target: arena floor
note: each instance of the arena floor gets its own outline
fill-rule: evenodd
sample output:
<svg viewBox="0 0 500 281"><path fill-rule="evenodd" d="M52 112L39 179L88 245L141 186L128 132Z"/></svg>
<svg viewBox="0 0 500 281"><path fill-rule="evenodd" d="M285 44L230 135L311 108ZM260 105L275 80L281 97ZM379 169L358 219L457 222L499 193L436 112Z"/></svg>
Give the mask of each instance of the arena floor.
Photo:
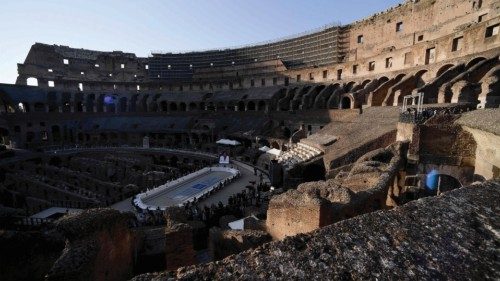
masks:
<svg viewBox="0 0 500 281"><path fill-rule="evenodd" d="M218 182L233 175L231 173L222 171L212 171L201 175L194 178L180 183L152 196L148 196L142 200L146 205L164 207L177 205L183 203L187 199L192 198L198 194L202 194L205 189Z"/></svg>

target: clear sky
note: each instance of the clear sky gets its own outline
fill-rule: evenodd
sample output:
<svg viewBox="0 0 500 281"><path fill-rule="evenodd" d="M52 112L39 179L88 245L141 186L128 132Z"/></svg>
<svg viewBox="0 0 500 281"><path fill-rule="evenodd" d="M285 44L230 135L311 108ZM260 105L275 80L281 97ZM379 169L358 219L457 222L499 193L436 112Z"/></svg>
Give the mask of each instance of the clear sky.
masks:
<svg viewBox="0 0 500 281"><path fill-rule="evenodd" d="M0 83L14 83L17 76L17 63L23 63L31 45L36 42L105 51L119 50L134 53L139 56L147 56L154 50L171 51L194 50L227 47L261 42L299 33L324 26L331 23L347 24L398 4L403 0L162 0L1 0L0 7Z"/></svg>

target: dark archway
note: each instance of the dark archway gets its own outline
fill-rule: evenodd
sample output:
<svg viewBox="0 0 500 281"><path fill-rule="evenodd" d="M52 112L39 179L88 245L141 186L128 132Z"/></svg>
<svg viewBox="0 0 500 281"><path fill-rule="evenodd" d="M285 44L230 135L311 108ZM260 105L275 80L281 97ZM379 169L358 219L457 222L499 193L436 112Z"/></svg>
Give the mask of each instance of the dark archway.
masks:
<svg viewBox="0 0 500 281"><path fill-rule="evenodd" d="M119 104L119 111L122 112L127 112L127 99L126 97L122 97L121 99L120 97Z"/></svg>
<svg viewBox="0 0 500 281"><path fill-rule="evenodd" d="M239 101L238 104L238 111L244 111L245 109L245 105L243 101Z"/></svg>
<svg viewBox="0 0 500 281"><path fill-rule="evenodd" d="M349 97L345 96L341 99L340 105L340 109L350 109L351 107L351 99Z"/></svg>
<svg viewBox="0 0 500 281"><path fill-rule="evenodd" d="M247 110L251 111L255 111L256 107L254 102L253 101L249 101L247 105Z"/></svg>
<svg viewBox="0 0 500 281"><path fill-rule="evenodd" d="M160 104L161 111L166 112L168 111L168 103L166 101L162 101Z"/></svg>
<svg viewBox="0 0 500 281"><path fill-rule="evenodd" d="M196 103L192 102L191 102L188 107L189 109L189 111L193 111L197 109L197 107Z"/></svg>
<svg viewBox="0 0 500 281"><path fill-rule="evenodd" d="M265 111L266 107L266 103L263 101L259 101L258 104L258 111Z"/></svg>
<svg viewBox="0 0 500 281"><path fill-rule="evenodd" d="M277 141L273 141L271 144L271 148L278 149L279 151L280 147L280 146L278 142Z"/></svg>
<svg viewBox="0 0 500 281"><path fill-rule="evenodd" d="M325 175L326 171L324 165L317 164L315 163L316 164L311 164L306 166L303 171L303 179L307 182L325 180Z"/></svg>
<svg viewBox="0 0 500 281"><path fill-rule="evenodd" d="M484 60L486 60L486 58L482 57L479 57L475 58L470 61L466 64L466 69L468 69L472 67L478 63Z"/></svg>
<svg viewBox="0 0 500 281"><path fill-rule="evenodd" d="M447 64L443 66L436 72L436 76L434 77L438 77L440 76L449 69L455 65L452 64Z"/></svg>

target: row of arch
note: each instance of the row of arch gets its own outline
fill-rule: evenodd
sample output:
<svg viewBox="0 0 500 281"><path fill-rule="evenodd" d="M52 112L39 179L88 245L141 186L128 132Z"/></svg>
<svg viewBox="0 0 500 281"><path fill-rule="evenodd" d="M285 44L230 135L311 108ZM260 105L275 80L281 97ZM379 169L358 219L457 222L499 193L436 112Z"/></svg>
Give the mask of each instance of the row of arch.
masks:
<svg viewBox="0 0 500 281"><path fill-rule="evenodd" d="M401 105L405 96L419 92L424 92L424 103L438 103L479 102L477 88L475 95L473 90L469 89L470 84L478 83L493 76L492 83L496 83L500 70L498 64L498 57L487 58L477 57L468 62L460 64L444 64L435 70L421 69L413 73L400 73L390 78L386 76L365 80L361 82L352 81L345 83L336 83L328 85L318 85L314 86L308 85L301 87L292 87L288 89L285 96L278 101L278 110L325 109L351 109L360 107L364 105L371 106L394 106ZM493 89L486 89L487 92Z"/></svg>
<svg viewBox="0 0 500 281"><path fill-rule="evenodd" d="M131 96L122 96L115 94L103 94L63 93L59 95L54 92L48 92L46 103L40 102L32 103L21 101L9 109L5 98L0 94L0 111L43 112L157 112L206 110L211 111L265 111L276 110L280 111L316 109L344 109L361 107L362 105L373 106L391 106L400 105L404 97L416 91L424 92L426 97L424 103L444 103L457 102L460 97L453 97L453 85L461 79L477 83L480 79L470 79L460 74L467 73L480 72L482 79L487 73L483 70L488 70L496 66L498 62L498 58L475 57L466 63L458 64L445 64L435 70L422 69L412 73L400 73L390 78L386 76L370 79L366 79L360 82L352 81L341 83L294 86L280 89L267 99L255 100L248 100L246 95L242 100L226 101L197 101L168 101L160 94L135 94ZM206 97L213 97L210 92ZM489 66L486 62L493 62ZM480 69L477 65L485 67Z"/></svg>
<svg viewBox="0 0 500 281"><path fill-rule="evenodd" d="M59 112L63 113L76 112L161 112L172 112L203 111L269 111L272 107L269 100L248 100L211 102L195 101L189 102L160 100L158 96L151 99L146 95L141 97L137 95L130 97L121 97L117 95L93 94L88 94L85 99L76 97L74 100L69 99L65 99L58 101L49 96L46 102L30 102L22 100L18 102L0 102L0 112Z"/></svg>

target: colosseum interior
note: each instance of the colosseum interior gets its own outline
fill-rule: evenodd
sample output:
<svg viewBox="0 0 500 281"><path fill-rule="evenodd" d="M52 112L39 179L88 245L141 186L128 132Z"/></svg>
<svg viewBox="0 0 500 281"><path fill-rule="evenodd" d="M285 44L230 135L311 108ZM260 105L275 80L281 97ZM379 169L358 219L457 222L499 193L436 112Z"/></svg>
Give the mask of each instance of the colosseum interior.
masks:
<svg viewBox="0 0 500 281"><path fill-rule="evenodd" d="M500 181L500 0L412 0L347 25L336 25L265 44L231 49L178 53L153 52L148 58L120 51L105 52L41 43L33 43L23 63L17 64L17 83L0 85L0 280L305 280L346 280L499 279Z"/></svg>

